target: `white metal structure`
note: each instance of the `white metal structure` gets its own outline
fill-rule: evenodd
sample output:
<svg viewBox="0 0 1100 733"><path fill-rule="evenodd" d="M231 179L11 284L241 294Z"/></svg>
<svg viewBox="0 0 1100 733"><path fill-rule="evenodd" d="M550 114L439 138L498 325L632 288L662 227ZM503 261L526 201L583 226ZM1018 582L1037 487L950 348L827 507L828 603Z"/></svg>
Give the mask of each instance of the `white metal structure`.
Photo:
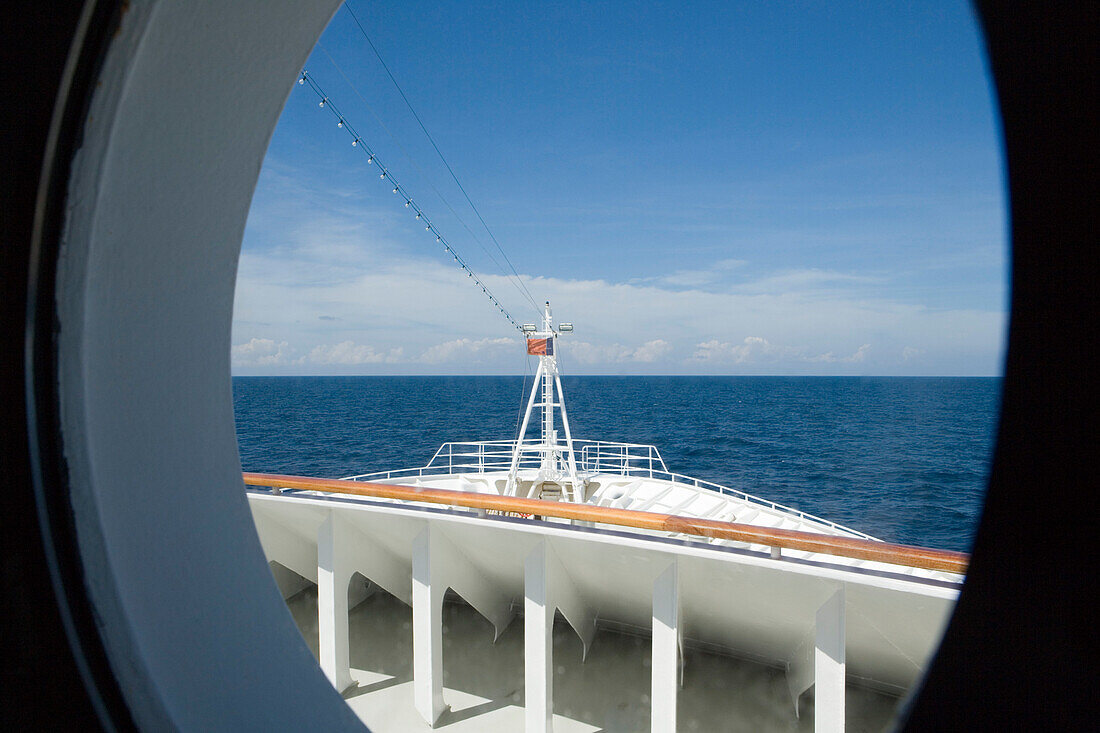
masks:
<svg viewBox="0 0 1100 733"><path fill-rule="evenodd" d="M616 729L598 717L622 697L612 681L643 660L597 658L610 635L625 632L650 636L649 722L653 731L675 731L677 719L702 718L724 710L722 695L713 689L698 708L679 711L686 646L717 651L784 671L789 692L786 715L793 719L803 693L813 688L816 730L842 730L845 718L846 680L899 696L913 687L927 664L956 599L960 578L948 581L844 564L823 556L806 560L758 551L566 523L523 519L284 490L281 494L248 493L263 548L289 598L311 581L317 584L318 659L325 672L372 730L406 730L443 725L455 730L594 730L579 723ZM522 677L510 681L524 690L524 704L487 705L491 698L468 703L462 677L487 671L444 658L444 596L450 588L488 623L484 636L456 637L456 626L449 631L451 648L486 647L489 664L508 669L504 656L485 646L502 638L522 612ZM399 615L386 634L411 634L411 680L378 673L396 665L377 644L354 649L348 611L365 595L357 574L411 608L411 630L403 631ZM575 690L566 705L555 705L554 670L578 661L555 659L551 640L556 609L579 639L581 661L601 665L611 679L583 697L597 719L578 713ZM455 712L487 707L485 714L464 718ZM373 688L400 685L387 698ZM749 721L725 721L735 730ZM724 696L750 694L729 688ZM452 671L445 685L444 664Z"/></svg>
<svg viewBox="0 0 1100 733"><path fill-rule="evenodd" d="M615 680L648 663L650 692L640 704L652 731L671 731L687 720L705 730L756 725L719 716L736 691L692 689L694 708L683 711L685 647L700 648L784 671L789 698L787 715L797 717L801 695L813 688L816 730L843 730L851 683L897 696L912 688L930 659L957 596L961 574L657 529L624 528L595 522L440 506L414 493L426 489L582 503L592 506L699 518L877 542L865 534L743 492L669 471L655 446L573 439L569 430L553 346L542 354L520 433L514 441L445 443L426 466L348 477L353 481L407 487L407 498L382 498L296 488L251 491L248 496L264 551L287 598L314 582L317 589L317 655L322 669L366 723L382 731L446 726L458 730L589 730L645 727L641 718L607 723L623 693L612 686L570 688L568 710L555 708L555 681L585 676L585 667L567 669L554 658L554 616L558 610L581 643L581 661L587 666L597 633L648 635L650 655L633 659L621 652L592 662ZM484 695L476 704L455 680L508 669L507 652L485 647L486 661L444 677L444 598L450 588L491 625L494 645L522 614L522 705ZM387 638L411 625L411 680L369 671L401 666L372 646L354 647L348 611L366 595L365 588L381 589L411 608L411 623L389 619ZM541 387L542 435L538 442L523 437ZM556 336L547 304L542 330L524 334L552 343ZM477 644L476 635L460 633L451 621L451 646ZM566 441L559 442L552 415L560 408Z"/></svg>
<svg viewBox="0 0 1100 733"><path fill-rule="evenodd" d="M554 328L549 302L545 302L542 331L524 329L528 344L539 342L541 346L538 365L520 430L514 445L504 495L515 496L520 490L520 472L523 456L534 453L538 458L538 467L533 474L526 476L524 496L535 498L563 498L576 502L584 501L584 486L578 475L572 438L558 369L556 341L560 330ZM541 384L541 441L529 444L525 437ZM562 425L565 433L565 444L559 442L554 418L555 408L560 409ZM572 330L572 324L567 324L567 332ZM527 353L534 353L529 346Z"/></svg>

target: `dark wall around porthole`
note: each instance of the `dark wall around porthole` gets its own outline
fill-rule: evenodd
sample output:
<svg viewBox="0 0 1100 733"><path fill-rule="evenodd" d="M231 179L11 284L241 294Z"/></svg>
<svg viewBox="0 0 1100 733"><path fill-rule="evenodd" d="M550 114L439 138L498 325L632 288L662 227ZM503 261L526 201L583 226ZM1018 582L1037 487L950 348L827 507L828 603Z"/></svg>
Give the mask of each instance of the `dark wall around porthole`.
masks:
<svg viewBox="0 0 1100 733"><path fill-rule="evenodd" d="M1090 592L1096 581L1095 554L1087 521L1097 482L1088 467L1096 430L1094 387L1096 370L1097 207L1089 191L1096 189L1096 74L1098 11L1094 4L1062 4L1040 8L1019 3L980 2L980 9L1001 111L1009 180L1012 260L1010 331L1004 375L1002 413L990 482L968 577L940 650L909 719L909 729L1020 729L1024 721L1044 729L1075 729L1089 704L1095 661L1090 655L1095 609Z"/></svg>
<svg viewBox="0 0 1100 733"><path fill-rule="evenodd" d="M1091 181L1097 169L1093 129L1096 118L1095 70L1097 11L1087 4L1046 7L981 3L981 12L1002 112L1010 189L1012 232L1012 305L1002 418L986 507L976 540L972 568L940 653L911 711L908 729L982 728L1066 727L1090 711L1091 629L1085 599L1095 580L1091 526L1081 518L1093 504L1094 481L1085 466L1095 425L1090 387L1095 373L1095 269L1091 262L1097 231ZM97 721L122 729L133 726L95 633L94 615L84 594L74 538L66 519L61 445L53 422L50 311L38 309L34 391L28 403L23 345L38 183L45 163L58 163L43 213L43 255L54 254L64 205L67 162L78 144L81 114L119 5L96 2L67 101L69 105L55 149L47 150L47 138L66 58L83 10L78 2L27 5L6 16L2 171L5 193L0 221L4 350L0 354L0 384L8 410L0 425L2 464L0 566L3 664L0 681L6 724L17 728L93 730ZM39 305L52 304L52 262L46 261L38 284ZM37 418L33 434L26 420Z"/></svg>
<svg viewBox="0 0 1100 733"><path fill-rule="evenodd" d="M0 180L4 181L0 236L4 251L0 257L3 348L0 352L0 387L6 412L0 423L0 454L4 488L0 492L0 654L0 711L5 728L17 730L93 730L106 724L119 731L134 727L105 654L84 585L62 465L53 374L53 281L69 169L103 55L122 12L122 2L62 2L25 4L4 14L4 100L0 112L4 151L0 158ZM33 358L25 348L29 297L41 318L36 320ZM27 400L29 362L37 389ZM45 206L36 206L42 180ZM34 265L36 222L40 248ZM28 288L34 269L37 283Z"/></svg>

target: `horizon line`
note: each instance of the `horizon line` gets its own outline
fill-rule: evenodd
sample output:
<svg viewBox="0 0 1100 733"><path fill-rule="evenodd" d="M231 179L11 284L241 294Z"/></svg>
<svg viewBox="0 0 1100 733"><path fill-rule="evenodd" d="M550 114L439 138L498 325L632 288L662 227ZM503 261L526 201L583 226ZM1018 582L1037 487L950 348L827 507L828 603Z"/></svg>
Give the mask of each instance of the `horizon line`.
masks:
<svg viewBox="0 0 1100 733"><path fill-rule="evenodd" d="M888 379L956 378L961 379L1000 379L1005 375L948 374L926 375L900 375L878 374L852 375L804 374L621 374L562 374L563 379L571 377L678 377L701 378L804 378L855 379L867 378ZM507 377L526 378L530 375L512 374L464 374L231 374L231 378L331 378L357 377L374 378L412 377L417 378L460 377L480 378L485 377Z"/></svg>

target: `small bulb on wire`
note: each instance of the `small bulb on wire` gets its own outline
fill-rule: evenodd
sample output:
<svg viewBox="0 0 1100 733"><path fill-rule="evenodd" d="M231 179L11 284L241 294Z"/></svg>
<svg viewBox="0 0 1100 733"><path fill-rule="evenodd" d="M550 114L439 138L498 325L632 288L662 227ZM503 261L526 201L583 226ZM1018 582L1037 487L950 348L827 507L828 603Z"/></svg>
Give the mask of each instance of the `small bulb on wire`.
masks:
<svg viewBox="0 0 1100 733"><path fill-rule="evenodd" d="M304 74L299 78L298 83L299 85L303 85L305 82L305 76Z"/></svg>
<svg viewBox="0 0 1100 733"><path fill-rule="evenodd" d="M323 108L325 105L327 101L327 97L324 97L319 103L319 107Z"/></svg>
<svg viewBox="0 0 1100 733"><path fill-rule="evenodd" d="M415 218L418 220L422 219L421 218L421 212L418 211Z"/></svg>
<svg viewBox="0 0 1100 733"><path fill-rule="evenodd" d="M392 190L393 193L396 194L399 192L399 189L396 185Z"/></svg>
<svg viewBox="0 0 1100 733"><path fill-rule="evenodd" d="M405 205L404 203L405 208L409 208L411 204L412 203L408 200L406 200Z"/></svg>
<svg viewBox="0 0 1100 733"><path fill-rule="evenodd" d="M341 130L344 126L344 122L343 118L340 118L338 122L338 128L341 128Z"/></svg>
<svg viewBox="0 0 1100 733"><path fill-rule="evenodd" d="M358 145L360 139L358 138L357 138L351 142L352 146L354 147Z"/></svg>
<svg viewBox="0 0 1100 733"><path fill-rule="evenodd" d="M370 154L368 158L368 164L372 164L374 162L374 158L373 154Z"/></svg>
<svg viewBox="0 0 1100 733"><path fill-rule="evenodd" d="M384 169L380 174L380 178L383 179L387 178L386 177L386 172Z"/></svg>

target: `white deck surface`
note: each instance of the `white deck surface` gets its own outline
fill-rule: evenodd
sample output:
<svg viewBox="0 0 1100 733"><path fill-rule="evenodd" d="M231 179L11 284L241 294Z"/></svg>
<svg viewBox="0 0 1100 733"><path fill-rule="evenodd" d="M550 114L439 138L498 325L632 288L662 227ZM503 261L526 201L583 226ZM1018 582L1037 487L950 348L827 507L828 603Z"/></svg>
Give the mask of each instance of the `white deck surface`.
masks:
<svg viewBox="0 0 1100 733"><path fill-rule="evenodd" d="M581 662L581 642L574 632L559 618L555 631L554 727L556 731L643 731L649 729L650 639L599 629L587 661ZM523 625L521 617L493 645L491 624L462 602L444 604L444 696L451 707L435 728L452 731L523 731ZM794 715L783 671L689 648L680 692L678 731L813 731L813 696L803 697L800 719ZM373 731L431 731L413 709L411 609L381 590L350 611L351 667L358 686L344 693L349 705ZM847 692L846 721L848 731L879 731L888 728L899 700L849 685ZM288 607L315 656L318 652L316 588L310 588L288 600Z"/></svg>
<svg viewBox="0 0 1100 733"><path fill-rule="evenodd" d="M595 506L663 513L746 524L767 528L801 531L835 536L868 537L854 530L780 506L770 506L701 486L690 485L688 477L678 481L640 476L622 476L610 474L589 475L589 490L586 503ZM448 475L410 476L376 479L380 483L385 483L498 495L506 483L507 475L504 471ZM795 550L783 550L786 556L799 559L826 560L830 563L958 583L960 576L946 572L921 569ZM766 552L768 547L729 540L705 539L693 536L646 530L631 530L641 534L670 537L675 536L694 541Z"/></svg>

